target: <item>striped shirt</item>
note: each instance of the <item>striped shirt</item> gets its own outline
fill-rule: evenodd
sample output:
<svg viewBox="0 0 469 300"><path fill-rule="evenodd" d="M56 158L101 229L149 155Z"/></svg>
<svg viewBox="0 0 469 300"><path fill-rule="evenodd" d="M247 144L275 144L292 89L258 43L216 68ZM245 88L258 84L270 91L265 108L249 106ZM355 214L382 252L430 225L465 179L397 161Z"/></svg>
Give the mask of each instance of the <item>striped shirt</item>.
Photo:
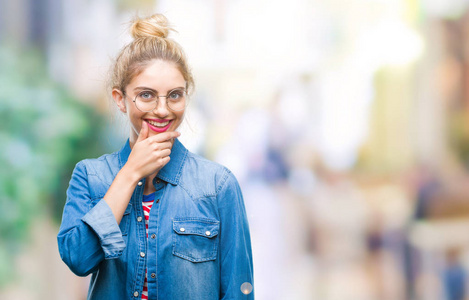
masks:
<svg viewBox="0 0 469 300"><path fill-rule="evenodd" d="M155 194L156 193L154 193L147 195L143 195L143 200L142 204L144 213L146 230L146 236L148 239L148 228L150 212L152 206L154 202ZM146 300L148 299L148 295L147 274L147 269L145 272L145 277L142 294L142 300Z"/></svg>

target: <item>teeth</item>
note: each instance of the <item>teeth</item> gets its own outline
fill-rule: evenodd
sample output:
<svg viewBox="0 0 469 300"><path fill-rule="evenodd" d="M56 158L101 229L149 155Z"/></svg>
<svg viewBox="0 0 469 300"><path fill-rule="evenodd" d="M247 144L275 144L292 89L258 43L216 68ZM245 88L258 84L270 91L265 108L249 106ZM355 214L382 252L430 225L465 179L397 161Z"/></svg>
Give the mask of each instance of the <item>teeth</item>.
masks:
<svg viewBox="0 0 469 300"><path fill-rule="evenodd" d="M169 121L168 121L161 123L153 121L148 120L147 122L153 126L160 127L164 127L169 124Z"/></svg>

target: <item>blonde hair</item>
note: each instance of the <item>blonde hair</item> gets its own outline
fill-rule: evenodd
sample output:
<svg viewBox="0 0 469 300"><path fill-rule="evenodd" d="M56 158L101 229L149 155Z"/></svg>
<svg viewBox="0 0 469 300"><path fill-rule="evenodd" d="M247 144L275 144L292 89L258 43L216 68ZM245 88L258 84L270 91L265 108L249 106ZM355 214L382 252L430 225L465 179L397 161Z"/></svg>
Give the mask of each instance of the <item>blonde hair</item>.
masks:
<svg viewBox="0 0 469 300"><path fill-rule="evenodd" d="M140 74L151 61L159 59L172 62L176 65L186 81L186 89L188 93L191 93L194 87L194 80L182 47L175 41L167 37L170 31L175 31L169 24L167 18L161 14L155 14L146 18L138 18L133 21L129 31L134 40L122 48L113 65L110 85L111 89L118 89L124 92L126 87L132 80L136 76Z"/></svg>

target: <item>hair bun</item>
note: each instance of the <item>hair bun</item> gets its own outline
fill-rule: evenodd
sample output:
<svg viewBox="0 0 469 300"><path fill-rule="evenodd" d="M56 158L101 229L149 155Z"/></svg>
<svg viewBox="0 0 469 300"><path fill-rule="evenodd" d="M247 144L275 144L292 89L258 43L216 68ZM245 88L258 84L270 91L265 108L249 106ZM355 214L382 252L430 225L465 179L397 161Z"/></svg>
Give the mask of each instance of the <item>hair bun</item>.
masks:
<svg viewBox="0 0 469 300"><path fill-rule="evenodd" d="M149 37L155 37L166 38L170 30L173 30L169 24L168 19L164 15L160 14L155 14L149 17L140 19L140 18L136 19L133 23L130 29L132 37L135 39Z"/></svg>

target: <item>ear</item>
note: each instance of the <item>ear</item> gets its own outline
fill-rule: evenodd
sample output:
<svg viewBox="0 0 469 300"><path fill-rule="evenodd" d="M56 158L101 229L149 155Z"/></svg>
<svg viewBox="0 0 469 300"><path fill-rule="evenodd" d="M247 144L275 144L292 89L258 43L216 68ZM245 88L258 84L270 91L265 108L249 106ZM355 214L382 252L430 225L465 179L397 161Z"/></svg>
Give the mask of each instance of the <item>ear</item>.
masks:
<svg viewBox="0 0 469 300"><path fill-rule="evenodd" d="M126 105L123 92L118 89L113 89L112 92L112 96L118 107L121 112L126 113Z"/></svg>

